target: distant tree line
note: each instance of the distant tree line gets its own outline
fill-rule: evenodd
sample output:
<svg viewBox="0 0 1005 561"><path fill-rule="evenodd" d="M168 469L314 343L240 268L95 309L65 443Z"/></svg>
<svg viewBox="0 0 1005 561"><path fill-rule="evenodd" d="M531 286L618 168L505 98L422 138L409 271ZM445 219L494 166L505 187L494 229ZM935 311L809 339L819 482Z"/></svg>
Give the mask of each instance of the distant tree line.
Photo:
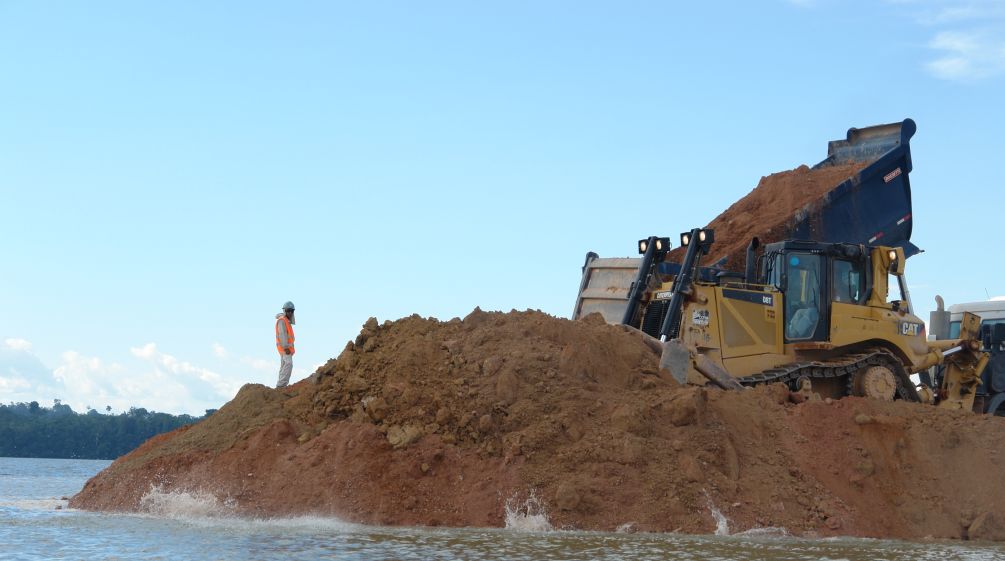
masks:
<svg viewBox="0 0 1005 561"><path fill-rule="evenodd" d="M106 415L89 408L86 413L77 413L57 399L51 407L40 407L39 402L0 404L0 457L65 458L90 459L114 459L131 451L151 437L198 421L204 418L155 412L136 407L117 415L108 414L110 407L106 407ZM206 416L216 411L207 409Z"/></svg>

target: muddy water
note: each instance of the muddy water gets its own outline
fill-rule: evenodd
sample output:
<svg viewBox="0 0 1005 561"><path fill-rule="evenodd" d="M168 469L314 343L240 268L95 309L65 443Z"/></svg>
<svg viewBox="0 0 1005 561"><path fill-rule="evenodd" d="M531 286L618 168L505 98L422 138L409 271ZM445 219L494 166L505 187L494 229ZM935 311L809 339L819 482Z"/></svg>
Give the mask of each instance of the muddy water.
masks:
<svg viewBox="0 0 1005 561"><path fill-rule="evenodd" d="M198 497L171 495L150 497L151 513L146 515L99 514L65 509L65 498L80 489L86 479L108 464L103 461L0 459L0 559L36 560L62 559L267 560L277 559L426 560L705 560L759 559L772 561L806 559L859 560L1005 560L1005 545L958 542L918 543L854 539L810 540L785 536L783 529L769 529L742 535L718 536L690 536L667 534L592 533L549 530L545 512L514 508L508 530L462 529L378 528L348 524L334 519L305 517L279 520L251 521L219 515L217 507ZM723 519L720 530L728 531L728 520Z"/></svg>

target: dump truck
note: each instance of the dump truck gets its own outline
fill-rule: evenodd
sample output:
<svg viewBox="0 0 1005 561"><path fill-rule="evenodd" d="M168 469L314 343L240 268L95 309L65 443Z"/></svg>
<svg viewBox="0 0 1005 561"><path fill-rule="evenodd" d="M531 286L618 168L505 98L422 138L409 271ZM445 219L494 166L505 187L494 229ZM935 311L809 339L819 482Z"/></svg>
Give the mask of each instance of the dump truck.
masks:
<svg viewBox="0 0 1005 561"><path fill-rule="evenodd" d="M677 259L671 259L671 238L653 236L638 242L641 258L605 260L588 253L573 318L597 312L608 321L629 326L662 352L661 364L681 383L713 383L729 389L767 383L783 383L807 396L861 395L875 398L938 402L947 407L970 409L988 356L979 350L979 318L965 313L958 339L927 342L924 323L914 315L905 275L906 258L921 251L909 241L912 227L909 173L912 167L909 142L917 128L910 118L899 123L849 130L845 139L829 142L828 156L813 169L853 164L847 178L778 221L759 225L770 243L753 236L746 248L743 271L730 271L722 266L738 260L728 251L709 266L701 267L700 260L714 252L715 228L695 228L681 234ZM943 385L937 388L916 387L910 376L936 365L944 365ZM888 299L890 280L896 281L900 298Z"/></svg>
<svg viewBox="0 0 1005 561"><path fill-rule="evenodd" d="M917 128L913 120L907 119L902 122L847 130L846 138L828 142L826 159L812 166L812 170L822 172L852 164L859 167L858 171L840 179L821 195L800 206L776 213L783 218L773 223L761 224L757 230L759 243L763 244L788 239L874 244L903 248L907 258L921 251L910 242L913 225L909 175L912 169L910 142ZM668 255L670 239L657 239L657 243L648 245L649 253L640 250L641 258L600 258L595 252L588 253L582 269L582 279L572 316L578 318L597 312L611 323L637 323L634 315L648 303L639 299L653 293L643 289L658 284L658 278L676 275L679 270L679 262L661 262L655 257ZM702 280L710 280L726 271L712 263L698 272ZM723 225L714 220L709 226L723 232L724 226L735 227L735 223ZM762 221L764 217L745 217L747 221ZM772 204L785 197L771 196ZM757 195L759 188L743 199ZM625 321L626 314L632 317Z"/></svg>

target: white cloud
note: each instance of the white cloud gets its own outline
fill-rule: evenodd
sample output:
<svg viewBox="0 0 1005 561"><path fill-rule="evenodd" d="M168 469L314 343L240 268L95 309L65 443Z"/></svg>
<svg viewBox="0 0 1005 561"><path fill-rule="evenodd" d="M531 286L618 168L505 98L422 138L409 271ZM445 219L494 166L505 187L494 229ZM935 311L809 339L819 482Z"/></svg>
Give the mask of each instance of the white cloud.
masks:
<svg viewBox="0 0 1005 561"><path fill-rule="evenodd" d="M161 368L172 374L181 376L190 381L197 380L212 388L216 395L228 399L232 398L243 383L242 381L229 379L209 369L198 367L175 357L159 351L154 343L149 343L139 348L131 348L132 355L150 362L158 368L158 372L162 372Z"/></svg>
<svg viewBox="0 0 1005 561"><path fill-rule="evenodd" d="M103 358L70 351L63 352L55 368L48 367L30 352L31 344L22 339L7 338L0 347L0 403L37 401L45 406L51 404L53 399L59 399L80 413L89 406L101 410L110 405L115 411L125 411L132 407L142 407L149 410L200 415L205 409L217 408L232 398L245 382L254 380L226 376L160 351L154 342L129 350L137 362L126 366Z"/></svg>
<svg viewBox="0 0 1005 561"><path fill-rule="evenodd" d="M985 10L973 5L957 5L955 6L945 6L935 12L928 17L926 21L929 25L953 24L980 19L986 14Z"/></svg>
<svg viewBox="0 0 1005 561"><path fill-rule="evenodd" d="M220 358L224 359L228 358L229 354L225 348L220 344L215 342L212 346L213 351L216 356Z"/></svg>
<svg viewBox="0 0 1005 561"><path fill-rule="evenodd" d="M82 413L87 405L97 407L112 405L126 410L131 404L122 399L117 399L117 392L111 381L121 375L122 367L114 363L109 364L97 358L84 356L74 351L63 352L59 365L54 369L43 364L39 358L30 352L30 345L16 343L12 345L9 338L0 349L0 402L25 402L36 401L47 406L56 398Z"/></svg>
<svg viewBox="0 0 1005 561"><path fill-rule="evenodd" d="M0 345L0 402L4 403L13 402L27 402L38 400L41 395L51 396L57 385L52 375L52 371L30 352L31 345L28 341L18 338L9 338L4 341L4 345ZM35 389L50 390L44 393L40 394Z"/></svg>
<svg viewBox="0 0 1005 561"><path fill-rule="evenodd" d="M148 343L142 347L136 348L131 348L130 350L133 355L139 358L146 359L150 359L154 357L157 352L155 343Z"/></svg>
<svg viewBox="0 0 1005 561"><path fill-rule="evenodd" d="M133 405L124 399L119 390L119 382L124 376L124 367L115 363L107 363L96 357L88 357L74 351L68 351L61 354L62 363L53 370L53 377L61 386L59 395L53 395L77 411L83 411L88 405L96 408L111 405L117 409L124 410Z"/></svg>
<svg viewBox="0 0 1005 561"><path fill-rule="evenodd" d="M31 383L23 377L6 377L0 376L0 395L7 394L14 394L28 390L31 388Z"/></svg>
<svg viewBox="0 0 1005 561"><path fill-rule="evenodd" d="M278 371L278 360L268 361L264 359L245 356L241 358L240 362L245 365L259 371L268 372Z"/></svg>
<svg viewBox="0 0 1005 561"><path fill-rule="evenodd" d="M933 27L978 22L986 22L1005 18L1005 5L999 0L887 0L889 4L902 5L910 9L903 13L919 24Z"/></svg>
<svg viewBox="0 0 1005 561"><path fill-rule="evenodd" d="M30 342L22 338L7 338L4 342L7 348L14 350L25 351L30 351L32 346Z"/></svg>
<svg viewBox="0 0 1005 561"><path fill-rule="evenodd" d="M935 59L927 63L926 67L933 76L944 80L965 81L979 80L1005 72L1005 39L1002 35L983 31L944 31L936 34L929 44L930 48L940 53Z"/></svg>
<svg viewBox="0 0 1005 561"><path fill-rule="evenodd" d="M923 65L926 71L935 78L951 81L972 82L985 79L1005 73L1005 2L998 0L886 0L890 4L902 7L902 16L925 28L927 33L932 34L926 44L929 50L935 53Z"/></svg>
<svg viewBox="0 0 1005 561"><path fill-rule="evenodd" d="M974 82L1005 74L1005 0L886 0L887 4L894 6L902 18L920 27L919 31L929 36L928 40L918 44L927 46L930 55L921 65L931 76L942 80L964 82Z"/></svg>

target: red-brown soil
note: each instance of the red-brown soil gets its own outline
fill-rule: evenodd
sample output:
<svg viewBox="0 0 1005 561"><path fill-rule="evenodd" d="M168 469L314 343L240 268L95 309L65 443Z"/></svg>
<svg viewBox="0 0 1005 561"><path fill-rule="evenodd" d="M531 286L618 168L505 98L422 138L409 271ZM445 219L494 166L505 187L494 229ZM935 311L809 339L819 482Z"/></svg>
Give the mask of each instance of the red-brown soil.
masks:
<svg viewBox="0 0 1005 561"><path fill-rule="evenodd" d="M593 316L575 322L537 312L486 313L477 309L465 318L445 322L413 316L381 325L371 319L356 340L312 377L282 391L249 384L229 403L199 424L156 437L94 477L70 503L74 508L143 511L142 497L152 490L213 494L236 514L260 517L306 514L333 515L349 521L395 525L503 526L506 500L535 494L543 501L554 527L611 530L628 525L637 531L713 532L712 505L728 517L732 531L779 526L799 535L1005 539L1005 486L1001 482L1005 419L947 411L924 405L851 398L793 404L782 385L732 392L678 385L657 371L658 357L638 338Z"/></svg>
<svg viewBox="0 0 1005 561"><path fill-rule="evenodd" d="M865 167L869 162L856 163L812 169L804 165L794 169L762 177L755 188L710 222L706 227L714 229L716 238L709 255L701 260L703 264L710 265L725 259L723 269L742 272L744 264L746 247L755 235L762 244L780 241L788 237L798 212L820 202L824 195ZM679 262L684 258L682 247L669 253L668 261Z"/></svg>

